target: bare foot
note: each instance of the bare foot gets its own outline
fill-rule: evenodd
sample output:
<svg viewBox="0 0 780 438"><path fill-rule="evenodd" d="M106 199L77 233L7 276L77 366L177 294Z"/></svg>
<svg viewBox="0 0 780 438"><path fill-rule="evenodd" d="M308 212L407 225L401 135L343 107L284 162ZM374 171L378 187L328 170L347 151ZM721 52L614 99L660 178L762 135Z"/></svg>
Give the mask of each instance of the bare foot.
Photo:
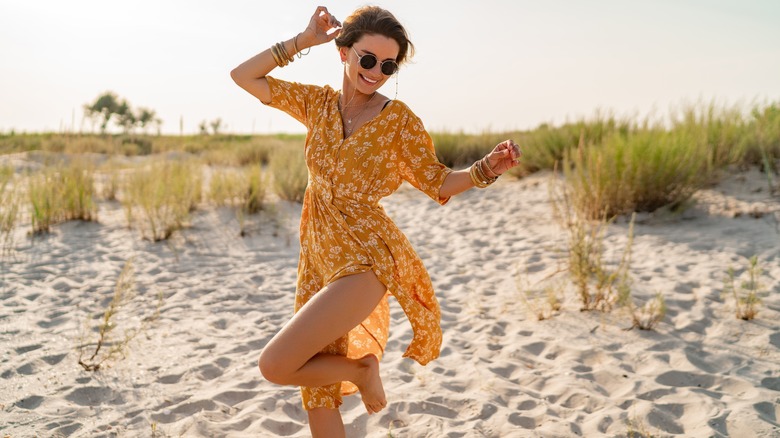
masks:
<svg viewBox="0 0 780 438"><path fill-rule="evenodd" d="M383 409L387 404L384 390L379 371L379 360L375 355L369 354L358 360L362 368L360 376L354 383L358 388L361 394L362 400L369 414L377 413Z"/></svg>

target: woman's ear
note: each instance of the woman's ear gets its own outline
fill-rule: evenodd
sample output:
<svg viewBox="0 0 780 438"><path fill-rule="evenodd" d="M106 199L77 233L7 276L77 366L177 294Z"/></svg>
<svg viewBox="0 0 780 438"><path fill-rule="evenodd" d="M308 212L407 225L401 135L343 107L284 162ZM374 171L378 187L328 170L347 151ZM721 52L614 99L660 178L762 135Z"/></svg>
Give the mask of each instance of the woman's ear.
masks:
<svg viewBox="0 0 780 438"><path fill-rule="evenodd" d="M348 49L347 47L339 47L339 51L340 59L342 63L345 63L347 59Z"/></svg>

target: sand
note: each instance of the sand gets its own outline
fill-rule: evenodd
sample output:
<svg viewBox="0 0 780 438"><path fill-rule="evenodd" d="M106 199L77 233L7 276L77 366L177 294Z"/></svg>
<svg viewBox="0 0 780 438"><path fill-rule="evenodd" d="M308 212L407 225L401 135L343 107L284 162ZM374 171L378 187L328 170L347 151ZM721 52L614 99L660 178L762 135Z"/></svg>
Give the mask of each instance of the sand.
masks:
<svg viewBox="0 0 780 438"><path fill-rule="evenodd" d="M358 396L346 397L342 410L349 437L597 437L606 436L780 437L780 197L769 195L765 178L756 171L733 174L718 185L696 194L697 202L683 213L642 214L637 218L631 270L634 297L640 302L662 293L669 311L653 331L633 329L625 312L583 312L565 273L554 274L565 265L565 233L553 219L548 192L549 173L541 173L522 180L506 179L483 191L471 190L441 207L406 185L382 204L411 241L429 270L442 307L444 342L441 357L425 367L400 357L412 334L399 305L392 300L392 329L381 371L390 405L380 414L368 416ZM291 314L297 264L300 205L281 202L254 219L252 235L239 238L237 221L227 209L196 212L192 228L170 242L150 243L126 228L120 204L103 202L97 223L64 223L50 235L32 240L19 230L15 255L4 259L0 279L0 435L16 438L37 436L118 437L155 436L232 437L308 436L308 429L297 388L275 386L263 380L255 364L260 350ZM88 372L78 365L78 345L94 348L99 323L126 260L133 258L136 294L118 312L113 334L120 338L130 329L141 329L110 367ZM730 265L741 275L754 254L764 268L762 283L768 293L754 321L735 319L733 301L722 296L723 280ZM539 321L529 312L518 288L518 274L532 285L555 285L563 292L563 308L549 320ZM607 228L608 257L618 257L626 242L627 222L622 218Z"/></svg>

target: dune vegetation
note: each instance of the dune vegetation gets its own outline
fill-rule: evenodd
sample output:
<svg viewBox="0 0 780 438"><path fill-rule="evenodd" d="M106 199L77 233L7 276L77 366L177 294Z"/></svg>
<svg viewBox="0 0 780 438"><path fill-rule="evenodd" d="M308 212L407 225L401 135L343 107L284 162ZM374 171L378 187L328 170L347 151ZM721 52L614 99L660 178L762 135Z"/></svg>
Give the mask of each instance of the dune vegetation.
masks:
<svg viewBox="0 0 780 438"><path fill-rule="evenodd" d="M3 171L3 224L31 223L31 233L47 232L56 223L67 220L96 220L98 201L117 199L125 206L129 226L139 228L143 236L152 240L164 239L187 224L188 213L206 205L235 207L248 214L260 210L268 191L285 200L300 202L308 180L302 155L303 135L269 135L257 136L221 134L217 131L193 136L170 136L137 134L131 131L121 134L0 133L0 155L25 153L38 166L15 169L6 166ZM780 103L769 103L749 108L711 104L689 105L661 120L620 118L599 111L589 118L554 126L545 123L529 131L468 133L432 132L440 161L454 168L464 168L483 155L495 144L508 137L518 140L523 149L522 165L510 172L516 178L541 170L556 170L565 177L569 204L587 219L600 219L665 208L680 209L697 190L717 182L726 171L757 166L766 175L768 191L777 191L777 175L780 156ZM238 169L231 177L219 169ZM124 165L118 165L112 157L124 157ZM204 173L216 176L205 182Z"/></svg>

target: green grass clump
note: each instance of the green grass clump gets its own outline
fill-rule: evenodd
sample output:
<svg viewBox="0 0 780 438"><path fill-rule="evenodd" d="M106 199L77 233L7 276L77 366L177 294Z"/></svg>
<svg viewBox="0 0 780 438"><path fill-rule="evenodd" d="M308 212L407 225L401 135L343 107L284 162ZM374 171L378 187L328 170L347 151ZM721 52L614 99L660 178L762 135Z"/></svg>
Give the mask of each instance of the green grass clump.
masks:
<svg viewBox="0 0 780 438"><path fill-rule="evenodd" d="M85 161L80 160L75 160L68 165L60 168L60 180L62 184L61 200L65 220L77 220L90 221L97 220L97 208L93 166Z"/></svg>
<svg viewBox="0 0 780 438"><path fill-rule="evenodd" d="M730 165L742 163L745 158L749 143L748 138L748 124L742 110L736 106L725 106L720 107L712 102L708 104L688 105L683 108L679 117L672 121L670 132L679 134L685 138L691 148L700 148L704 153L708 171L712 172Z"/></svg>
<svg viewBox="0 0 780 438"><path fill-rule="evenodd" d="M737 284L735 271L731 266L728 270L727 276L724 280L724 286L723 295L730 295L734 298L735 312L736 317L743 320L749 320L753 319L757 316L759 308L762 302L761 297L766 293L763 289L760 279L762 275L762 269L759 264L757 255L749 259L748 267L746 273L746 279Z"/></svg>
<svg viewBox="0 0 780 438"><path fill-rule="evenodd" d="M265 206L267 190L267 179L265 173L259 165L254 165L243 169L244 177L244 189L241 198L241 210L249 214L255 214L262 210Z"/></svg>
<svg viewBox="0 0 780 438"><path fill-rule="evenodd" d="M74 220L92 221L97 220L97 205L95 200L94 169L84 161L76 160L68 164L61 163L53 167L46 168L29 176L28 195L30 203L30 215L33 235L50 232L52 226L63 221Z"/></svg>
<svg viewBox="0 0 780 438"><path fill-rule="evenodd" d="M268 164L273 151L280 148L289 147L298 147L303 148L303 139L295 139L284 140L276 137L266 136L260 137L236 138L228 137L220 141L212 140L207 149L201 151L205 162L210 165L237 166L246 166L258 164L263 165Z"/></svg>
<svg viewBox="0 0 780 438"><path fill-rule="evenodd" d="M589 219L595 219L604 215L611 217L632 212L650 212L665 206L678 207L689 199L695 191L712 180L708 165L707 149L696 144L696 139L683 132L668 132L657 130L647 130L628 135L613 135L605 139L602 145L589 147L583 145L564 154L563 170L571 192L572 204Z"/></svg>
<svg viewBox="0 0 780 438"><path fill-rule="evenodd" d="M124 206L129 226L139 228L143 238L153 241L167 240L173 233L188 226L191 212L195 210L202 197L202 174L200 165L192 161L173 162L164 161L153 163L147 167L136 170L125 181L120 200Z"/></svg>
<svg viewBox="0 0 780 438"><path fill-rule="evenodd" d="M604 139L614 134L627 135L633 129L630 121L617 119L613 116L606 116L598 111L592 119L582 119L573 123L567 123L559 127L543 124L521 136L521 144L523 151L522 164L528 173L544 169L551 170L555 168L557 163L562 162L564 157L569 150L577 148L580 144L588 146L601 144Z"/></svg>
<svg viewBox="0 0 780 438"><path fill-rule="evenodd" d="M303 148L289 147L279 149L275 150L271 157L270 166L270 170L273 180L273 186L276 193L281 199L296 202L302 202L308 182L308 172L304 158Z"/></svg>
<svg viewBox="0 0 780 438"><path fill-rule="evenodd" d="M260 165L255 165L248 167L242 167L237 170L218 170L213 173L209 185L209 200L216 206L228 206L236 209L236 215L239 222L242 236L246 234L246 216L258 213L264 208L268 184L266 176Z"/></svg>
<svg viewBox="0 0 780 438"><path fill-rule="evenodd" d="M239 202L243 189L242 173L240 171L235 171L227 169L220 169L213 172L209 183L208 200L216 206L232 206Z"/></svg>

